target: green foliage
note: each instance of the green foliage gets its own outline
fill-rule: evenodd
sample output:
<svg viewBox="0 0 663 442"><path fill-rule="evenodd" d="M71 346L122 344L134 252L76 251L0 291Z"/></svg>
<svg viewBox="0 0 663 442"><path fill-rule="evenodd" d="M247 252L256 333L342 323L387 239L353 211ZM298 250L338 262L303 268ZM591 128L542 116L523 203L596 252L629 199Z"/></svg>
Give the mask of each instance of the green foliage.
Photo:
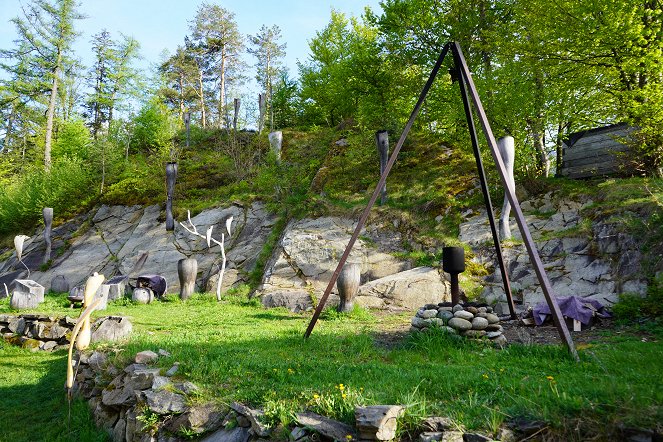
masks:
<svg viewBox="0 0 663 442"><path fill-rule="evenodd" d="M154 99L152 99L142 107L138 114L133 120L134 129L131 139L131 149L135 152L148 152L161 158L172 158L172 140L176 132L177 124L174 119L170 114L166 106Z"/></svg>
<svg viewBox="0 0 663 442"><path fill-rule="evenodd" d="M660 321L663 316L663 275L656 278L654 278L648 288L647 297L642 297L627 293L620 296L619 302L612 307L612 312L617 319L628 322L647 320L655 320Z"/></svg>
<svg viewBox="0 0 663 442"><path fill-rule="evenodd" d="M84 163L75 158L63 157L54 164L50 173L46 173L37 168L31 169L8 186L0 189L0 233L29 232L37 223L42 218L42 207L52 207L57 218L65 219L90 203L93 197L88 190L92 182L92 177Z"/></svg>
<svg viewBox="0 0 663 442"><path fill-rule="evenodd" d="M57 136L53 147L52 154L55 161L65 157L73 159L87 160L90 154L90 148L92 144L92 139L89 131L82 119L72 119L60 123Z"/></svg>

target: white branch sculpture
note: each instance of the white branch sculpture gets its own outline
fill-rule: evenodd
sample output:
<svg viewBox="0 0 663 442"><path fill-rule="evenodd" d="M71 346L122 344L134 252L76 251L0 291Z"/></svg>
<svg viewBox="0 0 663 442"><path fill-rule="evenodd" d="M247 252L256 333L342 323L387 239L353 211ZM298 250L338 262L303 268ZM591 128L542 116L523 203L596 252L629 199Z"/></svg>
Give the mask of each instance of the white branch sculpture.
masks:
<svg viewBox="0 0 663 442"><path fill-rule="evenodd" d="M22 254L25 240L29 239L31 237L24 235L18 235L14 237L14 243L16 252L17 260L25 267L28 272L27 278L30 279L30 270L26 264L22 260Z"/></svg>
<svg viewBox="0 0 663 442"><path fill-rule="evenodd" d="M221 301L221 287L226 265L225 245L225 233L222 233L221 242L212 237L214 225L208 227L205 235L203 235L198 232L196 227L191 220L189 209L187 212L187 216L189 227L182 222L179 223L185 230L194 235L206 240L209 249L213 243L218 244L221 249L222 259L222 263L219 278L217 282L216 293L217 301ZM232 216L226 220L226 229L229 236L231 235L231 225L233 220Z"/></svg>

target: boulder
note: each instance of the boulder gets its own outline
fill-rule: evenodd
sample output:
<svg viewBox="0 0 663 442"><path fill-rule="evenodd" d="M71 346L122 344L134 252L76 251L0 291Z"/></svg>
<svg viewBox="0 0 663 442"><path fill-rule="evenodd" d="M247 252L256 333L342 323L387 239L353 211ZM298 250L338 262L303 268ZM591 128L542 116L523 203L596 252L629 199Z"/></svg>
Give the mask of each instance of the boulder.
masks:
<svg viewBox="0 0 663 442"><path fill-rule="evenodd" d="M354 428L348 425L310 412L297 413L296 418L297 422L302 426L306 427L324 436L333 440L340 441L355 440L358 438Z"/></svg>
<svg viewBox="0 0 663 442"><path fill-rule="evenodd" d="M152 391L154 390L146 390L142 395L149 409L155 413L160 414L183 413L186 409L186 397L183 395L166 390Z"/></svg>
<svg viewBox="0 0 663 442"><path fill-rule="evenodd" d="M402 406L388 405L360 407L355 408L355 414L356 426L359 432L359 435L362 440L367 440L390 441L396 437L397 421L402 414L404 410Z"/></svg>
<svg viewBox="0 0 663 442"><path fill-rule="evenodd" d="M360 286L355 300L361 306L383 308L392 306L415 310L423 304L445 302L450 300L450 289L444 275L434 268L430 267L419 267L398 273L366 283Z"/></svg>
<svg viewBox="0 0 663 442"><path fill-rule="evenodd" d="M100 318L92 325L92 342L107 341L114 342L121 341L129 337L132 331L132 325L129 319L122 317L111 316L111 317Z"/></svg>

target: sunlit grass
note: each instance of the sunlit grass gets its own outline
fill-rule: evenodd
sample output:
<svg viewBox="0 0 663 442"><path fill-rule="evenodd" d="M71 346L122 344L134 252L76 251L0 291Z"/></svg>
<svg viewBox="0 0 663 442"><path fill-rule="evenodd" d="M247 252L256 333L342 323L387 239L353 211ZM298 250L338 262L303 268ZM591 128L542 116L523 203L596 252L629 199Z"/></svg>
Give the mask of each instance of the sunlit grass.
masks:
<svg viewBox="0 0 663 442"><path fill-rule="evenodd" d="M256 406L267 406L272 421L307 408L327 413L337 419L352 420L348 410L356 405L383 404L403 404L411 406L403 425L415 425L420 414L450 416L459 427L487 431L495 424L520 415L549 421L557 431L564 432L570 420L581 417L592 430L599 421L611 427L621 422L642 427L654 426L663 416L663 380L660 375L663 346L658 342L641 342L636 337L580 347L581 362L576 364L562 347L514 345L501 351L488 346L452 339L437 333L421 334L402 340L396 333L388 346L376 338L406 327L410 315L389 315L358 311L346 316L331 311L324 314L308 340L302 338L311 315L294 314L282 309L263 309L241 296L229 296L219 303L209 294L195 296L184 303L173 297L148 305L115 303L96 316L109 314L128 316L134 324L134 333L126 345L101 346L114 354L114 361L119 365L127 364L136 352L147 349L168 351L170 356L159 359L158 366L166 369L179 361L181 376L195 382L202 390L199 400L222 404L237 401ZM66 405L61 388L64 377L64 353L33 353L3 346L0 350L0 390L13 393L0 407L28 412L20 400L25 392L35 396L47 395L55 404ZM36 420L58 422L54 407ZM53 309L59 314L71 311L56 302ZM8 419L9 430L21 434L15 423ZM2 302L0 313L9 309ZM66 434L62 425L57 433ZM28 368L16 371L27 363Z"/></svg>

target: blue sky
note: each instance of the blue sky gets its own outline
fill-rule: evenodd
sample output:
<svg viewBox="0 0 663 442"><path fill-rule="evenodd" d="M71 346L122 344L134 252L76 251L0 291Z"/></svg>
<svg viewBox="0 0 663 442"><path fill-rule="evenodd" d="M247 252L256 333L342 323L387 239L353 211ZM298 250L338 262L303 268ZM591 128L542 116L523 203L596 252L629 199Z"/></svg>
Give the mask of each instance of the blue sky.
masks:
<svg viewBox="0 0 663 442"><path fill-rule="evenodd" d="M161 52L166 48L171 54L178 45L182 44L189 31L188 26L202 0L82 0L80 9L88 18L78 22L77 28L82 34L77 40L75 51L87 66L91 63L90 39L92 35L105 28L117 40L120 32L134 37L140 42L142 55L146 59L140 64L146 67L159 61ZM308 41L329 22L331 9L357 16L362 15L365 5L376 11L381 11L378 0L207 0L234 12L241 34L255 34L263 24L270 26L276 24L281 28L283 40L287 45L286 63L293 77L297 75L296 61L308 58ZM13 47L12 40L16 37L14 25L8 20L21 14L21 6L26 4L28 0L0 0L0 48L6 49ZM246 58L249 63L254 63L253 58Z"/></svg>

